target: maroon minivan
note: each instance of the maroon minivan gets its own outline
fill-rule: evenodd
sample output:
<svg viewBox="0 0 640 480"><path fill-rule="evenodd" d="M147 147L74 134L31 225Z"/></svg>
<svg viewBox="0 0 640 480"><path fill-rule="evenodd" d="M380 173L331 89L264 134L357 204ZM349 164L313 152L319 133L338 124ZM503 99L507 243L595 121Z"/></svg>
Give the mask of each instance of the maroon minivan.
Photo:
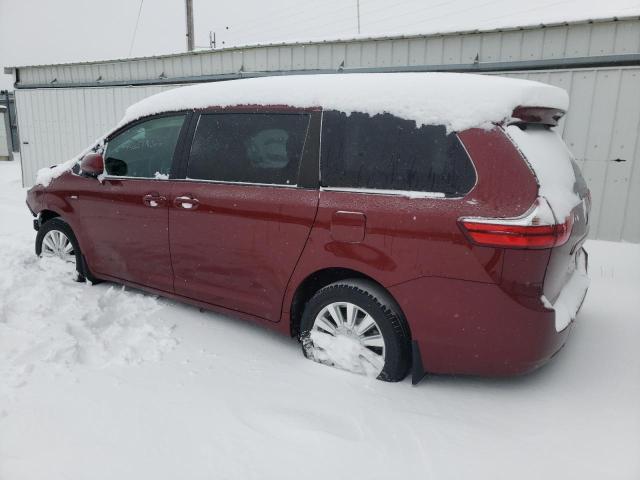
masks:
<svg viewBox="0 0 640 480"><path fill-rule="evenodd" d="M578 168L553 128L564 112L542 105L514 110L512 118L492 127L450 132L442 125L425 125L388 113L346 113L323 106L299 108L270 104L213 106L161 112L128 122L47 186L37 185L28 192L27 203L36 220L36 253L75 262L79 279L112 281L248 319L300 339L305 356L316 361L390 381L402 380L411 369L415 383L427 372L449 374L508 375L532 371L562 348L587 289L586 256L582 246L588 232L589 192ZM557 167L570 177L569 184L545 185ZM548 199L551 194L569 199L559 207Z"/></svg>

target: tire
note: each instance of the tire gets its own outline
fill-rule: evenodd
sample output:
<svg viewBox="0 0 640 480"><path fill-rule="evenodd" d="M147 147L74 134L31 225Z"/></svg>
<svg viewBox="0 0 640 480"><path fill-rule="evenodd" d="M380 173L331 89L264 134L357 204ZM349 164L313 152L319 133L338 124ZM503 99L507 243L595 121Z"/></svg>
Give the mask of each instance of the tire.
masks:
<svg viewBox="0 0 640 480"><path fill-rule="evenodd" d="M321 363L373 376L377 374L377 378L384 381L396 382L405 378L411 365L411 345L409 329L398 305L382 287L371 281L363 279L349 279L333 283L320 289L306 304L301 321L301 330L300 339L305 357ZM348 338L347 358L342 357L342 346L333 347L343 340L344 335ZM344 322L341 327L335 318L340 315L346 318L351 315L355 320ZM379 335L382 339L383 347L373 346L374 338L380 343ZM352 352L364 352L364 355L356 354L360 364L359 368ZM375 326L366 326L372 321L362 315L368 314L375 322ZM353 314L354 310L351 304L361 310ZM331 327L337 327L332 334ZM348 368L354 364L357 368ZM384 355L381 360L380 351ZM341 312L335 311L336 306ZM369 351L376 355L369 355Z"/></svg>
<svg viewBox="0 0 640 480"><path fill-rule="evenodd" d="M36 235L35 248L35 252L37 256L42 256L44 248L45 252L49 247L42 245L50 231L53 235L58 232L64 235L72 247L72 256L74 257L76 272L76 276L75 280L79 282L84 282L87 277L95 284L95 280L88 270L75 235L70 226L64 220L59 217L55 217L42 224Z"/></svg>

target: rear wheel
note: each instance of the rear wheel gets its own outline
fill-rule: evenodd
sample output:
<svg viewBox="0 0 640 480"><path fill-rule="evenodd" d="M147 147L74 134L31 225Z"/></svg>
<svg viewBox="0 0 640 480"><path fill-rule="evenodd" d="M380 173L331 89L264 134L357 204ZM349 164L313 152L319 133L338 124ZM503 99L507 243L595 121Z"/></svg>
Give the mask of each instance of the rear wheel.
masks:
<svg viewBox="0 0 640 480"><path fill-rule="evenodd" d="M329 285L317 292L306 305L301 323L301 333L300 338L304 355L317 362L387 381L398 381L406 377L410 364L410 339L407 326L398 306L383 288L371 281L360 279L342 280Z"/></svg>
<svg viewBox="0 0 640 480"><path fill-rule="evenodd" d="M38 231L36 238L35 247L36 255L44 257L50 257L74 266L76 274L76 281L85 281L85 276L83 266L83 258L75 236L69 225L63 220L57 217L45 222Z"/></svg>

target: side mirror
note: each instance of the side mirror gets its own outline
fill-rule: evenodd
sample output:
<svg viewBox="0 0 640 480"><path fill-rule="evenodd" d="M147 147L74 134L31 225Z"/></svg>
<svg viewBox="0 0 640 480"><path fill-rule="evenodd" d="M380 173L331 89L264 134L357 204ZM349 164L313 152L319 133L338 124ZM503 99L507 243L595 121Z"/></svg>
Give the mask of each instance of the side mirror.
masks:
<svg viewBox="0 0 640 480"><path fill-rule="evenodd" d="M83 157L80 163L80 167L83 174L90 176L95 177L103 173L104 169L104 161L102 155L97 153L89 153Z"/></svg>

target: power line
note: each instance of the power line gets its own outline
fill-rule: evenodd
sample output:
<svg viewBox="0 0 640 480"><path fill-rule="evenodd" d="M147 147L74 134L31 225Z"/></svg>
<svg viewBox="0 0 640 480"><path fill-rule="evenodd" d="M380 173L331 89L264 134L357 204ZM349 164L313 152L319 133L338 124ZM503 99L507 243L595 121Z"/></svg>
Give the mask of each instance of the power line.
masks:
<svg viewBox="0 0 640 480"><path fill-rule="evenodd" d="M436 0L427 5L423 5L418 8L411 8L412 0L397 0L391 3L387 2L375 5L371 8L364 8L361 4L362 28L367 33L372 34L378 30L378 26L386 24L384 30L388 32L394 32L403 28L425 26L425 22L430 24L457 16L464 12L486 9L486 7L506 3L505 0L487 0L461 8L449 0ZM237 45L250 45L258 38L260 42L279 41L285 41L299 36L303 36L302 40L309 40L323 36L322 30L329 26L333 31L340 30L347 31L354 20L353 15L345 15L343 11L353 9L353 3L350 2L330 10L329 15L321 19L309 18L302 18L286 28L281 24L305 14L304 12L279 11L272 16L270 20L279 19L275 22L271 21L260 30L245 28L253 22L249 21L245 24L239 24L239 31L235 32L234 39L230 43ZM554 5L570 3L576 0L546 0L545 5L533 7L525 11L539 10ZM519 12L509 12L483 19L481 14L478 26L482 25L496 18L508 17ZM377 17L381 12L389 12L383 18L375 18L368 20L373 14ZM419 17L406 22L407 16ZM319 35L309 35L313 31L317 31ZM332 32L331 38L339 34ZM402 11L393 10L398 6ZM280 34L285 29L286 34Z"/></svg>
<svg viewBox="0 0 640 480"><path fill-rule="evenodd" d="M388 22L390 30L403 27L422 23L426 20L430 21L444 19L471 10L483 8L489 5L505 1L503 0L492 0L461 9L455 10L440 14L433 15L434 8L446 5L447 6L451 5L451 1L445 1L432 5L397 14L389 17L375 20L368 22L369 25L375 25ZM429 11L429 15L420 19L416 19L408 23L392 26L394 21L409 15L414 16Z"/></svg>
<svg viewBox="0 0 640 480"><path fill-rule="evenodd" d="M471 10L477 9L501 2L501 0L492 0L485 3L463 9L450 12L444 15L429 18L430 21L434 20L445 19L463 12L467 12ZM493 20L507 17L511 17L520 13L522 13L517 11L486 19L476 24L476 28L479 29L485 28ZM554 3L547 3L544 5L540 5L524 11L522 12L527 12L542 9L554 5L563 4L574 0L561 0ZM413 27L420 25L423 22L411 22L408 23L397 25L393 28L401 29Z"/></svg>
<svg viewBox="0 0 640 480"><path fill-rule="evenodd" d="M550 3L545 3L544 5L540 5L524 10L510 13L492 17L483 20L481 27L488 24L492 21L501 19L507 17L511 17L515 15L519 15L542 9L545 9L559 5L571 3L576 3L575 0L561 0L556 2Z"/></svg>
<svg viewBox="0 0 640 480"><path fill-rule="evenodd" d="M245 44L253 38L265 38L265 34L275 34L280 33L287 22L296 24L292 27L295 31L302 25L316 24L312 12L302 10L297 12L280 12L270 17L267 25L265 25L264 18L251 20L238 23L233 33L234 36L242 37L243 39L235 44ZM344 20L344 15L336 15L338 12L353 9L352 5L344 5L331 9L330 19L335 16L340 17ZM351 16L348 21L352 21L353 17ZM298 19L297 17L303 17Z"/></svg>
<svg viewBox="0 0 640 480"><path fill-rule="evenodd" d="M257 39L261 42L279 41L291 38L292 35L305 34L311 29L319 30L325 27L334 27L339 26L343 30L352 30L353 22L358 20L351 14L345 15L345 12L353 12L353 3L344 3L340 6L330 9L330 14L318 22L308 11L301 11L295 12L281 11L270 17L266 26L263 18L250 20L246 22L239 23L233 34L233 40L226 42L235 45L250 45ZM387 3L371 8L364 8L364 1L361 7L361 16L368 16L372 13L384 11L399 5L410 6L413 0L401 0L391 3ZM305 16L296 22L287 29L287 34L279 35L283 28L283 23L299 16ZM260 24L259 30L254 33L250 33L253 24ZM450 0L445 0L442 4L448 4ZM267 37L276 37L269 41ZM366 21L361 25L366 28ZM327 9L326 4L323 10Z"/></svg>
<svg viewBox="0 0 640 480"><path fill-rule="evenodd" d="M144 0L140 0L140 3L138 12L136 22L133 33L132 38L130 45L129 52L128 56L130 57L131 55L135 40L139 23L141 15L141 12Z"/></svg>
<svg viewBox="0 0 640 480"><path fill-rule="evenodd" d="M267 29L280 28L282 26L277 24L280 22L289 21L297 17L310 17L314 13L304 9L300 9L296 11L279 10L268 16L268 21L265 26L265 13L261 16L246 20L238 23L239 28L245 29L258 28L261 30ZM332 2L336 2L340 5L329 9L333 13L343 10L351 9L352 5L347 5L341 4L343 0L331 0ZM321 9L323 11L328 9L328 8L325 2Z"/></svg>
<svg viewBox="0 0 640 480"><path fill-rule="evenodd" d="M343 24L352 26L354 21L354 16L344 16L344 15L339 18L334 18L328 21L325 17L319 24L315 19L306 19L305 21L297 22L295 26L288 28L286 35L279 35L275 38L279 40L290 38L292 34L296 35L300 32L307 33L309 29L320 29L327 26L334 26ZM261 29L257 34L251 35L249 39L260 38L264 41L268 41L265 37L274 33L279 33L283 30L281 25L272 25L265 29ZM354 8L350 4L349 9ZM246 40L241 43L242 44L246 44Z"/></svg>
<svg viewBox="0 0 640 480"><path fill-rule="evenodd" d="M278 40L286 39L296 35L308 33L310 29L313 30L320 30L325 27L335 27L340 26L340 30L347 26L348 31L354 19L349 15L340 15L340 18L325 18L319 23L309 19L304 22L300 22L288 29L287 35L279 36ZM363 9L363 13L365 18L371 14L381 12L400 5L410 6L411 0L406 0L380 6L370 9ZM365 21L363 25L366 29L369 25L376 24L383 22L388 22L393 19L406 15L426 10L424 7L407 12L397 13L380 20L380 19L369 22ZM280 31L283 26L271 24L268 28L262 29L258 33L262 41L265 41L265 33L267 37L273 32ZM426 7L429 9L450 3L450 0L446 0ZM254 35L239 44L248 44L257 36ZM347 5L346 9L352 9L353 5ZM492 0L496 2L502 0ZM335 11L331 13L335 14ZM314 38L315 36L309 37Z"/></svg>

